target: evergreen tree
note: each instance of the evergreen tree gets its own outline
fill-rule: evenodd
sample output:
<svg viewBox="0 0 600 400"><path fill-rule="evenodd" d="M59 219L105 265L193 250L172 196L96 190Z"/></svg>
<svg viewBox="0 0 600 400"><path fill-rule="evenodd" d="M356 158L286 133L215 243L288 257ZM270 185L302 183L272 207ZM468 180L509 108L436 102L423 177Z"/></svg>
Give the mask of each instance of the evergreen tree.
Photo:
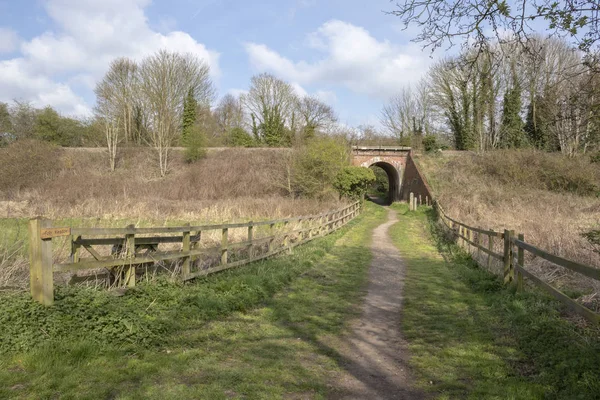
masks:
<svg viewBox="0 0 600 400"><path fill-rule="evenodd" d="M522 90L514 72L513 73L513 86L506 91L503 102L503 110L501 126L501 146L507 148L519 148L524 146L526 141L523 126L523 122L520 115L521 111L521 100Z"/></svg>
<svg viewBox="0 0 600 400"><path fill-rule="evenodd" d="M194 92L192 88L190 88L184 102L184 106L182 128L182 141L184 145L187 145L187 141L189 137L191 137L193 128L197 118L197 109L198 103L194 95Z"/></svg>
<svg viewBox="0 0 600 400"><path fill-rule="evenodd" d="M537 104L529 103L524 130L530 143L534 145L536 148L544 150L549 150L550 144L548 128L547 124L543 116L543 102L538 99L534 102Z"/></svg>

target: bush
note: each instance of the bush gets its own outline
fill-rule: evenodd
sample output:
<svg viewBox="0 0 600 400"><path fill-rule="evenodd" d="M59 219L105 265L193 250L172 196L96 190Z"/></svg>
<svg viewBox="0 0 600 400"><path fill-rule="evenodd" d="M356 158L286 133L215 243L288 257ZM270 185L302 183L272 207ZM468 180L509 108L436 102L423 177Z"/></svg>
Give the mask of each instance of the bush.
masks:
<svg viewBox="0 0 600 400"><path fill-rule="evenodd" d="M432 135L426 135L423 139L422 141L424 148L425 151L428 152L434 151L438 149L439 147L438 145L436 136Z"/></svg>
<svg viewBox="0 0 600 400"><path fill-rule="evenodd" d="M389 179L387 174L381 167L373 166L369 168L374 172L376 179L373 186L376 191L380 193L387 193L389 190Z"/></svg>
<svg viewBox="0 0 600 400"><path fill-rule="evenodd" d="M0 191L9 191L35 187L49 179L60 170L61 166L60 154L60 150L48 143L35 140L19 140L0 150L0 187Z"/></svg>
<svg viewBox="0 0 600 400"><path fill-rule="evenodd" d="M600 151L599 151L590 156L590 162L593 163L600 163Z"/></svg>
<svg viewBox="0 0 600 400"><path fill-rule="evenodd" d="M240 127L236 127L231 129L228 134L227 141L227 145L234 147L255 147L255 140L247 131Z"/></svg>
<svg viewBox="0 0 600 400"><path fill-rule="evenodd" d="M308 141L306 145L296 150L293 155L292 166L292 174L291 178L294 192L299 195L316 198L324 198L329 193L333 193L333 183L338 173L349 164L349 159L348 148L344 142L331 138L315 138Z"/></svg>
<svg viewBox="0 0 600 400"><path fill-rule="evenodd" d="M363 198L367 190L368 185L376 181L376 176L372 169L362 167L348 166L339 171L334 182L334 186L341 196L353 198L354 199Z"/></svg>
<svg viewBox="0 0 600 400"><path fill-rule="evenodd" d="M488 153L483 156L473 156L474 164L482 169L485 173L494 177L504 184L547 190L555 192L567 192L582 196L595 196L600 195L600 169L583 157L575 157L571 158L561 154L540 152L529 150L522 150L518 151L497 151Z"/></svg>

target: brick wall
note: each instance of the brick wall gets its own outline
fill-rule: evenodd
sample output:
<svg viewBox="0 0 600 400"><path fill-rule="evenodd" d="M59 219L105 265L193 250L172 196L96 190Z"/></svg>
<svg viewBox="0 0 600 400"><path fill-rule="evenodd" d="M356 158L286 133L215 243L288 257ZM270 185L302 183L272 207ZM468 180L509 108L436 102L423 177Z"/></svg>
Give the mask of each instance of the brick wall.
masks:
<svg viewBox="0 0 600 400"><path fill-rule="evenodd" d="M433 198L430 188L424 176L419 170L417 165L414 161L412 151L408 155L404 172L400 197L402 201L408 201L411 191L418 198L420 195L422 203L426 202L427 197L430 203Z"/></svg>

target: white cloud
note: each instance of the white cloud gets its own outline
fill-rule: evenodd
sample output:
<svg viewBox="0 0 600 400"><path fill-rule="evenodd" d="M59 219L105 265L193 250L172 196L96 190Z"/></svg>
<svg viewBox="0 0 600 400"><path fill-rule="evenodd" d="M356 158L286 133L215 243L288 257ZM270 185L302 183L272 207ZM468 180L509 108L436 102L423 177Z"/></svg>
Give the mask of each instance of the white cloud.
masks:
<svg viewBox="0 0 600 400"><path fill-rule="evenodd" d="M16 32L10 29L6 28L0 27L0 54L5 53L10 53L14 51L18 46L19 38Z"/></svg>
<svg viewBox="0 0 600 400"><path fill-rule="evenodd" d="M332 20L322 25L316 32L307 35L307 46L324 53L323 57L315 62L298 61L294 62L263 44L249 43L245 45L252 66L259 71L270 71L285 79L303 84L332 84L345 87L355 92L369 95L380 98L387 98L396 93L404 86L418 80L426 71L431 59L415 45L395 45L387 41L379 41L363 28L338 20Z"/></svg>
<svg viewBox="0 0 600 400"><path fill-rule="evenodd" d="M307 91L299 84L295 82L292 82L291 84L292 88L297 96L302 97L304 97L308 95Z"/></svg>
<svg viewBox="0 0 600 400"><path fill-rule="evenodd" d="M94 0L50 0L45 5L47 13L56 25L55 31L49 31L21 44L21 57L0 62L0 101L7 101L16 98L30 100L37 106L51 105L68 114L89 114L91 106L73 92L71 85L82 85L91 89L107 70L109 63L117 57L126 56L138 60L160 49L191 53L210 64L212 78L220 77L219 54L208 49L185 32L177 31L162 33L152 30L143 9L149 4L150 0L105 0L101 2Z"/></svg>
<svg viewBox="0 0 600 400"><path fill-rule="evenodd" d="M332 91L319 90L314 93L315 97L324 102L330 105L337 103L337 97L336 93Z"/></svg>

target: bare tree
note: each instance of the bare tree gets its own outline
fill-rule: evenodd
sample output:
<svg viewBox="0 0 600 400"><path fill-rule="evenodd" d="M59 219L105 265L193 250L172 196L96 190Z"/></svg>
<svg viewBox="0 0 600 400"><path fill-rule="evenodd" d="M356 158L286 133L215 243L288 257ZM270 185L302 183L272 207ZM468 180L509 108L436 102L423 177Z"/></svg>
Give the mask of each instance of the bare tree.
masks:
<svg viewBox="0 0 600 400"><path fill-rule="evenodd" d="M297 105L297 111L301 120L304 139L314 137L316 131L329 127L337 122L337 117L333 108L316 98L311 96L306 96L298 100Z"/></svg>
<svg viewBox="0 0 600 400"><path fill-rule="evenodd" d="M431 97L429 89L426 82L420 81L415 90L410 87L403 88L399 94L391 98L388 103L383 106L381 113L380 122L390 134L402 140L405 136L409 136L416 133L431 134L433 130Z"/></svg>
<svg viewBox="0 0 600 400"><path fill-rule="evenodd" d="M527 48L529 37L539 29L539 25L533 26L541 21L546 23L552 34L559 36L570 36L573 42L582 50L587 52L597 45L600 35L600 1L596 0L589 1L571 0L558 1L550 0L524 0L515 2L480 0L410 0L396 3L397 8L389 13L400 17L405 26L415 25L422 28L421 33L414 39L429 47L436 48L446 44L453 45L456 40L462 41L463 46L475 45L476 48L485 49L493 42L508 43L518 43Z"/></svg>
<svg viewBox="0 0 600 400"><path fill-rule="evenodd" d="M242 103L239 98L231 94L226 94L220 101L214 112L214 116L220 129L222 135L227 133L233 128L238 128L243 126L245 117Z"/></svg>
<svg viewBox="0 0 600 400"><path fill-rule="evenodd" d="M279 79L270 74L265 73L252 77L249 92L241 97L242 102L252 119L253 132L256 138L270 146L278 146L290 144L289 132L285 132L287 128L294 124L294 106L296 102L296 98L292 86L286 82Z"/></svg>
<svg viewBox="0 0 600 400"><path fill-rule="evenodd" d="M9 107L10 109L11 120L14 134L17 139L30 138L34 136L35 124L37 111L29 101L14 100L13 104Z"/></svg>
<svg viewBox="0 0 600 400"><path fill-rule="evenodd" d="M190 54L173 53L162 50L144 59L140 67L140 92L143 98L143 102L148 112L148 133L150 144L157 150L160 173L163 177L167 174L169 166L169 152L180 132L184 100L189 90L193 91L199 104L209 105L214 95L214 88L209 75L209 65Z"/></svg>
<svg viewBox="0 0 600 400"><path fill-rule="evenodd" d="M97 109L101 109L103 113L102 117L113 120L120 119L121 125L117 129L122 129L123 135L125 141L140 141L139 133L136 130L134 114L136 109L136 91L138 84L137 64L133 60L123 57L115 60L111 63L108 71L102 80L96 85L95 92L97 99Z"/></svg>
<svg viewBox="0 0 600 400"><path fill-rule="evenodd" d="M111 171L114 171L116 167L116 162L118 145L120 140L118 126L120 121L113 121L106 119L104 120L105 130L105 135L107 146L108 153L109 157L109 164Z"/></svg>

